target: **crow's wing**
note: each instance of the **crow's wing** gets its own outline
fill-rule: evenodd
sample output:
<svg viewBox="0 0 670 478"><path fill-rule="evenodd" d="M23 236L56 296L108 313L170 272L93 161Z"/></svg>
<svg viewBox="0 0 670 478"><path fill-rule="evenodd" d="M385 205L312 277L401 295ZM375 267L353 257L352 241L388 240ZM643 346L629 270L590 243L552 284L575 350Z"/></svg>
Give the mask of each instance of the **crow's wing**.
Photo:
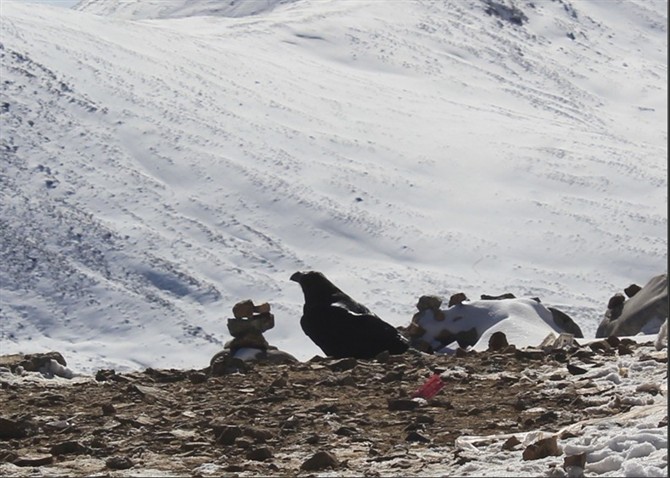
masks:
<svg viewBox="0 0 670 478"><path fill-rule="evenodd" d="M401 353L408 349L407 341L398 332L395 328L372 313L356 313L348 309L345 304L336 303L327 306L306 308L301 323L304 332L329 356L338 357L372 358L383 351L388 350L393 353Z"/></svg>

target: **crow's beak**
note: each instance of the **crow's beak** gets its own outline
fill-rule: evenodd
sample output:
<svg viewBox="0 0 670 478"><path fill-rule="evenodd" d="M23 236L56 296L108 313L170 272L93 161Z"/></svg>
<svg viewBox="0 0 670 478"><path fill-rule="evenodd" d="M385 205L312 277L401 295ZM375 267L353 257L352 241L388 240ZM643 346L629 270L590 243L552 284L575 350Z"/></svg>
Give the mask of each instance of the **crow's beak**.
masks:
<svg viewBox="0 0 670 478"><path fill-rule="evenodd" d="M303 273L301 272L295 272L295 273L291 275L290 280L293 281L300 283L301 277L302 279Z"/></svg>

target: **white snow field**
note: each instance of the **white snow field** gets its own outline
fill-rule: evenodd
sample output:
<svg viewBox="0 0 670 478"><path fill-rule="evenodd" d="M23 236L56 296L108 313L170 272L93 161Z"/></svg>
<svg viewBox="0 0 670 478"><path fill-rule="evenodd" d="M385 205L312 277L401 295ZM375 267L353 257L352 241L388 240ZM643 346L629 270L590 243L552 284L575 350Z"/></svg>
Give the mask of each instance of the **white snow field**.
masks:
<svg viewBox="0 0 670 478"><path fill-rule="evenodd" d="M235 303L244 299L270 302L277 326L266 334L270 343L304 360L322 352L299 330L303 293L288 277L297 270L317 270L391 324L408 325L421 294L511 294L536 298L571 315L587 336L594 334L610 296L632 283L642 284L667 269L667 1L663 0L490 0L329 0L167 1L87 0L70 9L20 1L0 0L0 348L2 353L59 350L75 372L150 367L201 368L230 338L225 324Z"/></svg>

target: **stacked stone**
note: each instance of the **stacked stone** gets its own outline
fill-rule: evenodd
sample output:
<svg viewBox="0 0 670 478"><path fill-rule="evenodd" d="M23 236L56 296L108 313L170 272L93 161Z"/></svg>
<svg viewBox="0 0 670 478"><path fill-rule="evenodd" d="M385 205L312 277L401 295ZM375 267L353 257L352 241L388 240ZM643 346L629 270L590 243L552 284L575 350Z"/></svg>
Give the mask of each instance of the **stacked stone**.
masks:
<svg viewBox="0 0 670 478"><path fill-rule="evenodd" d="M245 300L235 304L232 310L234 318L227 320L227 326L230 333L233 337L233 340L226 344L225 348L229 350L232 356L241 348L253 348L266 351L271 347L263 335L264 332L273 328L275 324L274 316L270 311L270 306L267 302L255 306L252 300Z"/></svg>
<svg viewBox="0 0 670 478"><path fill-rule="evenodd" d="M413 316L410 324L405 333L408 336L411 346L419 350L430 354L434 351L431 345L422 338L425 333L425 329L418 324L419 319L428 311L430 311L435 321L440 321L444 320L444 314L440 308L442 301L439 297L432 295L425 295L420 297L416 305L418 312Z"/></svg>
<svg viewBox="0 0 670 478"><path fill-rule="evenodd" d="M224 350L214 355L210 361L210 372L214 377L236 372L245 373L249 370L251 362L260 362L278 364L294 363L298 360L291 355L278 349L268 343L263 334L274 327L275 320L268 303L256 305L250 300L245 300L234 304L233 309L234 318L227 319L227 327L233 339L224 345ZM252 349L239 355L236 353L242 349Z"/></svg>
<svg viewBox="0 0 670 478"><path fill-rule="evenodd" d="M442 304L442 298L434 295L425 295L420 297L416 305L418 312L413 316L410 324L404 332L410 341L411 346L423 352L429 353L433 353L437 350L456 341L463 343L474 344L478 338L476 329L473 328L469 330L456 333L451 332L445 326L436 336L432 337L433 344L426 341L424 337L426 330L419 324L420 320L428 315L429 319L437 322L441 322L445 320L444 312L441 308ZM449 302L448 307L460 306L464 302L469 300L464 293L460 292L451 296Z"/></svg>

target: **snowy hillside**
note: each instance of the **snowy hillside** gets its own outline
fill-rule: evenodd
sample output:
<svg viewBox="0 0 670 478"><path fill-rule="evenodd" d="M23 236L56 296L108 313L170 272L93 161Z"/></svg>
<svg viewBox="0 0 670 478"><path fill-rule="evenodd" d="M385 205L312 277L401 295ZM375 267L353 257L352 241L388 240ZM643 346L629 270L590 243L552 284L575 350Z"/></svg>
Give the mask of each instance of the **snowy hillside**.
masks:
<svg viewBox="0 0 670 478"><path fill-rule="evenodd" d="M469 297L510 292L519 297L535 297L570 314L586 334L594 333L611 294L667 270L667 4L664 0L579 1L341 1L337 0L159 1L83 0L74 10L3 0L0 40L2 90L0 101L0 347L3 353L54 349L73 359L72 369L204 366L229 338L224 322L237 300L270 301L277 325L267 336L269 342L304 360L320 352L299 329L303 293L288 277L297 270L319 269L337 285L393 325L407 325L420 295L465 292Z"/></svg>

